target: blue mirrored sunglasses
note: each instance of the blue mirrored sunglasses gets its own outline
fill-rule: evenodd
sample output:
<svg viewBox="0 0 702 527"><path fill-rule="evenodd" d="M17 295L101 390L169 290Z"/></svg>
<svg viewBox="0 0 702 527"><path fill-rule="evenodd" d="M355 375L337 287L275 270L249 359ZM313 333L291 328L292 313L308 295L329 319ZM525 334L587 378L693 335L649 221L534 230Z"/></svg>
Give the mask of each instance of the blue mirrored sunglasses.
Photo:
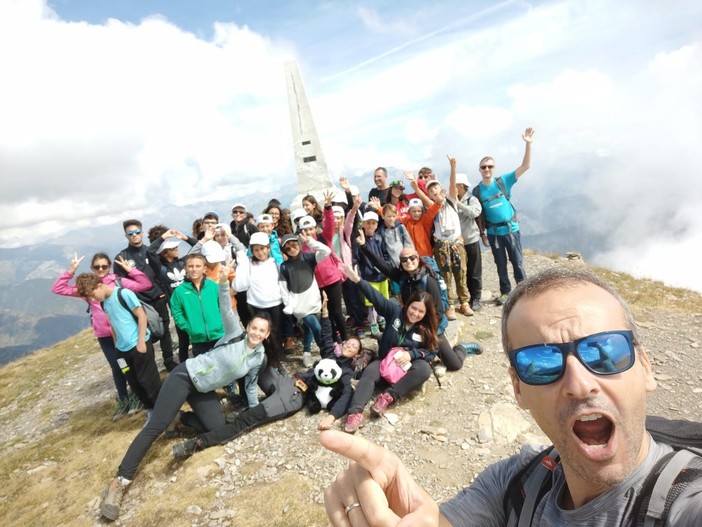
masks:
<svg viewBox="0 0 702 527"><path fill-rule="evenodd" d="M546 385L558 381L564 374L566 361L568 354L572 354L591 372L598 375L614 375L628 370L635 363L635 351L633 333L630 329L597 333L570 342L562 343L550 343L527 346L513 350L508 353L510 362L520 380L528 385Z"/></svg>

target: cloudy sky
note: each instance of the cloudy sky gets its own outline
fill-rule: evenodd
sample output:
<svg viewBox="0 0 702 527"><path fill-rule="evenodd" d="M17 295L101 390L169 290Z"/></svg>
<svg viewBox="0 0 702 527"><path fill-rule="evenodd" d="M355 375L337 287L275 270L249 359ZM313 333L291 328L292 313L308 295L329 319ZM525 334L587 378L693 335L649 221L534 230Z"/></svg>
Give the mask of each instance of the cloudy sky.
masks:
<svg viewBox="0 0 702 527"><path fill-rule="evenodd" d="M459 168L477 182L477 162L485 153L496 157L498 169L511 170L519 164L524 149L520 135L527 125L536 128L533 167L520 182L518 194L553 199L581 191L599 204L602 233L617 240L617 250L596 257L599 263L702 290L702 276L692 257L702 245L702 227L698 217L702 202L702 96L702 1L452 1L328 1L269 2L224 0L119 0L0 0L0 246L9 247L46 241L71 230L179 205L235 198L253 192L272 195L295 174L282 63L292 58L299 62L329 166L335 176L361 174L380 164L415 169L427 164L446 177L446 152L458 158Z"/></svg>

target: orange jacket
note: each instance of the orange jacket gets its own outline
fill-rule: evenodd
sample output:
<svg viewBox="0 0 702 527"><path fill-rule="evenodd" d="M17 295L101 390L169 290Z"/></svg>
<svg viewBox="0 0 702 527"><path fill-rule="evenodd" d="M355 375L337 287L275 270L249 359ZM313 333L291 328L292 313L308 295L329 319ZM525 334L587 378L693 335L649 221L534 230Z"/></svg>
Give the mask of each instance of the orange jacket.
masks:
<svg viewBox="0 0 702 527"><path fill-rule="evenodd" d="M431 231L433 222L435 218L442 206L434 202L424 215L420 219L416 221L409 217L401 220L407 229L417 251L420 256L433 256L433 252L431 244Z"/></svg>

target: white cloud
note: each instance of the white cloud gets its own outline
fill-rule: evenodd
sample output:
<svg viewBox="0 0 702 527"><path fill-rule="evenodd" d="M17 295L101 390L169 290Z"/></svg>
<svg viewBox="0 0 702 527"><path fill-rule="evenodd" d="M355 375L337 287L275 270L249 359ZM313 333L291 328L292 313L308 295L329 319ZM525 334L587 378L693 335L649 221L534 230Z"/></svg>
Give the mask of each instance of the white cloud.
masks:
<svg viewBox="0 0 702 527"><path fill-rule="evenodd" d="M0 107L4 125L0 130L0 145L5 153L0 160L0 171L4 174L0 199L0 242L11 243L18 232L25 241L28 225L34 235L55 233L55 221L74 222L89 216L123 213L126 207L142 211L168 203L194 203L211 196L214 190L227 194L221 184L243 182L266 161L265 173L274 173L291 164L291 157L269 156L269 149L290 148L282 61L287 51L273 48L267 40L245 28L217 23L213 42L203 41L156 16L135 25L112 20L103 25L63 22L36 2L4 2L0 3L0 47L19 51L0 55L0 70L20 82L4 82Z"/></svg>
<svg viewBox="0 0 702 527"><path fill-rule="evenodd" d="M445 124L451 127L458 133L467 139L487 139L497 134L510 129L513 125L513 121L512 112L504 108L481 106L460 106L445 118Z"/></svg>
<svg viewBox="0 0 702 527"><path fill-rule="evenodd" d="M642 10L637 2L565 1L531 8L522 2L502 2L499 6L448 20L419 20L426 31L406 32L418 19L379 9L358 11L362 24L338 33L339 41L315 42L316 32L301 17L299 36L316 55L304 55L302 65L313 112L329 166L336 176L361 174L381 164L415 169L426 164L447 175L446 152L457 157L460 169L476 179L478 159L489 153L505 171L518 165L523 154L522 130L531 124L537 129L532 169L519 184L518 197L548 200L562 193L584 192L600 206L601 231L617 239L617 262L656 260L656 251L639 250L645 242L673 237L696 239L702 180L694 176L701 162L702 52L695 23L701 11L699 2L678 2L675 10L654 3ZM212 40L204 40L156 16L134 25L111 19L103 25L63 22L39 0L0 0L0 47L18 51L0 55L3 74L0 138L0 246L50 237L84 221L106 222L128 211L138 215L149 208L231 197L238 185L273 192L291 180L292 156L282 63L299 43L274 34L268 38L245 26L216 23ZM314 67L343 45L345 58L358 40L386 34L397 25L407 37L336 65L337 73L320 79Z"/></svg>

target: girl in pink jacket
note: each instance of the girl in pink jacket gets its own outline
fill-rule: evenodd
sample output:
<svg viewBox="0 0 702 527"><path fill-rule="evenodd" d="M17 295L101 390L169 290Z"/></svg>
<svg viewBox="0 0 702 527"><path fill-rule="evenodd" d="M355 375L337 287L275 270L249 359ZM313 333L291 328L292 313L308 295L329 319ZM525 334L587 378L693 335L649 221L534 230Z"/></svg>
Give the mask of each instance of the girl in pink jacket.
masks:
<svg viewBox="0 0 702 527"><path fill-rule="evenodd" d="M332 249L332 254L318 263L314 270L315 278L321 291L327 292L329 316L331 321L334 334L338 333L342 341L348 340L348 332L345 321L342 305L342 284L346 277L340 267L342 263L339 255L335 254L332 245L334 236L335 224L331 201L333 195L330 191L324 194L325 198L321 236L317 236L317 223L311 216L304 216L299 223L300 230L307 236L320 241ZM307 253L310 249L305 246L302 251Z"/></svg>

